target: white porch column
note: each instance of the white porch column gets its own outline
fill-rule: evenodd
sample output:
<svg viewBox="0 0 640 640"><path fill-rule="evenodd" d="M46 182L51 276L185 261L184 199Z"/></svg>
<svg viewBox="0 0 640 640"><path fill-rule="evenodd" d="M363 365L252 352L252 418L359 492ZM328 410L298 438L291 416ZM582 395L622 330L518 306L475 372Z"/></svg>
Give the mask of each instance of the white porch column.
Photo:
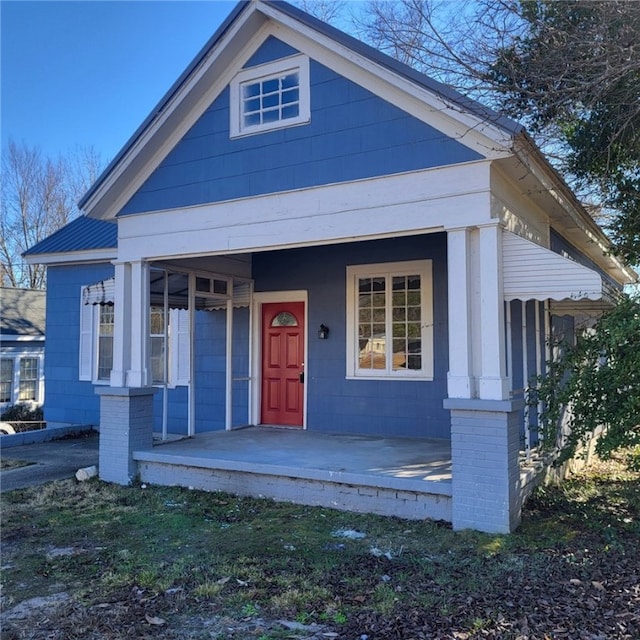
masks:
<svg viewBox="0 0 640 640"><path fill-rule="evenodd" d="M110 380L110 387L126 387L126 373L130 366L130 335L129 328L131 324L130 318L131 280L131 271L129 263L114 262L115 272L114 325L113 348L113 362Z"/></svg>
<svg viewBox="0 0 640 640"><path fill-rule="evenodd" d="M472 284L471 279L471 255L470 230L466 228L447 231L448 294L449 342L449 368L447 385L449 398L471 398L476 396L476 382L473 372L471 301Z"/></svg>
<svg viewBox="0 0 640 640"><path fill-rule="evenodd" d="M130 367L127 373L127 387L138 388L149 386L150 380L147 364L147 357L149 326L149 307L150 303L149 286L149 268L147 263L143 261L130 262L131 271L130 323L129 327L130 337Z"/></svg>
<svg viewBox="0 0 640 640"><path fill-rule="evenodd" d="M479 306L476 316L480 324L480 351L481 363L478 394L481 399L498 400L509 399L509 387L506 371L506 354L504 316L503 276L502 261L502 229L498 224L479 228L479 273L480 295L476 302Z"/></svg>

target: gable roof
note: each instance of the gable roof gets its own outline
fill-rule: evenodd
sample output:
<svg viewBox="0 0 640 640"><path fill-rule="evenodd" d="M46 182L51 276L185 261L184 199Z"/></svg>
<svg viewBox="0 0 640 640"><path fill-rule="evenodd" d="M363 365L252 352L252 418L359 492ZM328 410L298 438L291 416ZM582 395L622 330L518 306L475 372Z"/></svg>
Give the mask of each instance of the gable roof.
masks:
<svg viewBox="0 0 640 640"><path fill-rule="evenodd" d="M0 292L0 333L4 335L27 336L44 336L45 326L46 291L37 290L1 287Z"/></svg>
<svg viewBox="0 0 640 640"><path fill-rule="evenodd" d="M134 192L166 156L266 37L274 34L314 58L340 64L368 79L377 92L395 92L390 101L399 94L407 95L416 116L425 120L430 118L438 121L432 125L454 127L458 138L462 143L487 153L505 153L513 137L522 131L521 126L404 64L284 2L273 0L252 0L239 3L78 204L90 217L113 218Z"/></svg>

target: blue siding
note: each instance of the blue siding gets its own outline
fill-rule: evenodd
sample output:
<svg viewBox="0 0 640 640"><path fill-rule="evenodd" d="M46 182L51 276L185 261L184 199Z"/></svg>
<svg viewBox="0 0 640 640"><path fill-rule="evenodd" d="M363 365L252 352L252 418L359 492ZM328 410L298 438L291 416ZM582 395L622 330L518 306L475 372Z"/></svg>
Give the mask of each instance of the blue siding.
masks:
<svg viewBox="0 0 640 640"><path fill-rule="evenodd" d="M196 433L225 429L226 363L226 310L221 310L196 312L194 350L195 355L194 366L195 426ZM249 308L234 309L232 349L233 353L233 387L232 426L247 426L249 401L248 391L249 353ZM169 390L168 423L168 432L187 434L188 395L186 386ZM154 399L154 431L162 431L162 390Z"/></svg>
<svg viewBox="0 0 640 640"><path fill-rule="evenodd" d="M384 175L475 160L481 156L389 103L316 62L311 61L311 123L234 139L229 138L229 88L225 89L122 210L123 214L201 204ZM254 62L274 59L282 54L282 43L272 37L255 53Z"/></svg>
<svg viewBox="0 0 640 640"><path fill-rule="evenodd" d="M263 45L256 51L243 68L248 68L273 61L299 53L298 50L270 35Z"/></svg>
<svg viewBox="0 0 640 640"><path fill-rule="evenodd" d="M510 301L511 321L511 369L509 373L515 397L523 397L523 390L529 386L532 378L542 373L536 359L536 340L539 339L542 366L544 366L545 347L544 324L544 303L533 301L526 301L524 317L521 300ZM526 344L527 371L529 372L529 379L525 380L523 366L525 354L524 349L522 326L526 319L526 332L525 336ZM537 424L537 414L532 410L529 414L529 424L533 429ZM524 436L524 409L519 411L521 430L521 435ZM536 314L539 314L540 330L540 335L536 335ZM532 437L535 444L536 437L533 433Z"/></svg>
<svg viewBox="0 0 640 640"><path fill-rule="evenodd" d="M81 297L82 286L113 276L113 266L109 264L100 265L66 266L49 266L47 274L47 304L45 370L45 396L44 411L46 421L76 424L99 424L99 398L94 391L94 386L91 382L79 380L79 332Z"/></svg>
<svg viewBox="0 0 640 640"><path fill-rule="evenodd" d="M446 394L448 361L446 238L443 233L418 237L354 243L327 247L319 247L254 255L253 265L256 291L271 291L304 289L308 290L309 346L307 359L308 429L318 431L407 436L449 437L449 413L442 408L442 401ZM346 266L351 265L417 259L433 259L435 381L365 380L346 380ZM318 340L316 331L322 322L330 328L329 340Z"/></svg>

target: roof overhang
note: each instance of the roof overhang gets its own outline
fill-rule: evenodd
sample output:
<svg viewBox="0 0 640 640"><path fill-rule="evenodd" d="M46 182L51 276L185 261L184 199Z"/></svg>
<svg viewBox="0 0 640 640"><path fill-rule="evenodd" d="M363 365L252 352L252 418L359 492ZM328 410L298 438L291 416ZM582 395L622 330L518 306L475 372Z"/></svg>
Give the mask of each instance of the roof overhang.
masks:
<svg viewBox="0 0 640 640"><path fill-rule="evenodd" d="M597 272L572 260L508 231L504 231L502 243L503 259L503 292L505 301L517 300L588 301L613 306L617 290Z"/></svg>
<svg viewBox="0 0 640 640"><path fill-rule="evenodd" d="M497 160L495 164L513 183L518 185L523 195L535 203L547 217L550 226L558 231L581 252L596 263L611 279L623 285L638 282L638 274L613 253L611 242L603 230L592 218L570 188L525 132L520 132L516 137L513 156Z"/></svg>

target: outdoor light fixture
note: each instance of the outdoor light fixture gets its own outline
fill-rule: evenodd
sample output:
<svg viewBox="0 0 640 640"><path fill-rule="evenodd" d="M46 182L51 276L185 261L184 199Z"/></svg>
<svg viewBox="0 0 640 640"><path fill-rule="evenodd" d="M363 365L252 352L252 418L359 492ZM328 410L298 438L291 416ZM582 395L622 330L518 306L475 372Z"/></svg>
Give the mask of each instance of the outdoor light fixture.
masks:
<svg viewBox="0 0 640 640"><path fill-rule="evenodd" d="M326 325L322 324L321 324L319 329L318 332L318 338L322 340L327 339L329 334L329 329Z"/></svg>

